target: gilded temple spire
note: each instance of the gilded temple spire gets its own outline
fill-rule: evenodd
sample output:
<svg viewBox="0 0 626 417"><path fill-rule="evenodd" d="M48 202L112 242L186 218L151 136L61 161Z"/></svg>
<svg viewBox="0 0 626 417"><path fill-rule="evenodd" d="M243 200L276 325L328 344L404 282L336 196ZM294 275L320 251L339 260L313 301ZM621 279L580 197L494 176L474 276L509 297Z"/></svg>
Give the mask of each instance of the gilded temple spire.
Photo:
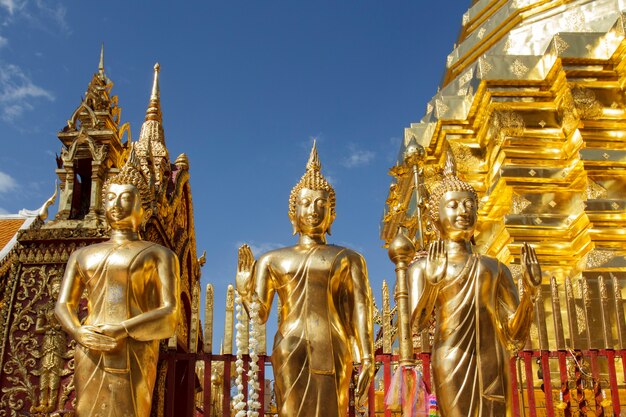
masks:
<svg viewBox="0 0 626 417"><path fill-rule="evenodd" d="M155 120L162 124L162 116L160 104L159 74L160 66L157 62L154 66L154 73L153 84L149 103L147 111L145 120Z"/></svg>
<svg viewBox="0 0 626 417"><path fill-rule="evenodd" d="M104 67L104 42L101 47L100 58L98 69L98 73L99 75L102 80L105 80Z"/></svg>
<svg viewBox="0 0 626 417"><path fill-rule="evenodd" d="M146 175L154 175L157 195L163 190L163 185L171 170L168 151L165 145L165 137L162 125L162 114L160 102L159 73L161 67L157 62L154 66L154 74L153 83L145 119L140 132L140 136L136 146L137 155L139 159L147 162L143 164Z"/></svg>

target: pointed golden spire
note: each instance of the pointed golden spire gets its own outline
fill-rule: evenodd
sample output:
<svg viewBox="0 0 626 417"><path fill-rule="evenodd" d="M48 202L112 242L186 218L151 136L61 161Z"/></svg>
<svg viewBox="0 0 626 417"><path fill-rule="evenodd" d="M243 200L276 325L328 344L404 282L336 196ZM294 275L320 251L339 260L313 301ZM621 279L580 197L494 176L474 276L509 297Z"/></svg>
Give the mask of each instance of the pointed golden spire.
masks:
<svg viewBox="0 0 626 417"><path fill-rule="evenodd" d="M306 170L320 171L321 169L321 165L316 147L316 140L314 139L312 148L310 154L309 159L306 166Z"/></svg>
<svg viewBox="0 0 626 417"><path fill-rule="evenodd" d="M158 80L158 76L160 69L160 65L161 64L157 63L154 66L154 74L152 90L150 99L153 100L158 100L160 97L159 84Z"/></svg>
<svg viewBox="0 0 626 417"><path fill-rule="evenodd" d="M162 115L160 105L159 73L160 69L160 66L157 62L154 66L154 76L152 89L149 103L147 111L145 120L155 120L162 124Z"/></svg>
<svg viewBox="0 0 626 417"><path fill-rule="evenodd" d="M100 57L99 65L98 68L98 72L101 79L104 79L105 75L104 74L104 43L102 43Z"/></svg>

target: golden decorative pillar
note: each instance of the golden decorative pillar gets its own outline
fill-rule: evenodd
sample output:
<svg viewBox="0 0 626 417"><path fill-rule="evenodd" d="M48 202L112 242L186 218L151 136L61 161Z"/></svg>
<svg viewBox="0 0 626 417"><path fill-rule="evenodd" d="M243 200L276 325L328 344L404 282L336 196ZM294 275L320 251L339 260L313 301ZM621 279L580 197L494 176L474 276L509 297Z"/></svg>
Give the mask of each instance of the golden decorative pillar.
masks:
<svg viewBox="0 0 626 417"><path fill-rule="evenodd" d="M409 291L406 273L408 266L414 255L415 249L411 240L409 240L401 229L395 239L390 242L388 251L389 257L396 267L396 280L395 297L398 315L398 329L400 352L400 365L414 365L412 336L410 328Z"/></svg>
<svg viewBox="0 0 626 417"><path fill-rule="evenodd" d="M207 284L206 291L205 319L204 334L204 344L203 349L204 353L212 353L213 337L213 326L214 304L214 289L212 284Z"/></svg>
<svg viewBox="0 0 626 417"><path fill-rule="evenodd" d="M233 354L233 342L234 320L234 288L231 284L227 288L226 300L224 330L224 335L222 349L222 354Z"/></svg>
<svg viewBox="0 0 626 417"><path fill-rule="evenodd" d="M383 304L382 313L383 346L383 352L388 354L392 353L392 337L391 333L392 329L391 322L391 318L390 299L388 286L386 280L383 280L382 295Z"/></svg>

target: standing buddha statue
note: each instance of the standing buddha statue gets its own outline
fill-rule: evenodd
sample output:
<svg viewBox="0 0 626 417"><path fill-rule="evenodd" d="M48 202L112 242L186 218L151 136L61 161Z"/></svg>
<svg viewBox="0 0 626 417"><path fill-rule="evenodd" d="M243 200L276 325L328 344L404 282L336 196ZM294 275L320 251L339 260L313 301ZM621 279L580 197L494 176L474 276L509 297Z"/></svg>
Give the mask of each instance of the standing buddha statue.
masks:
<svg viewBox="0 0 626 417"><path fill-rule="evenodd" d="M521 254L523 292L521 300L509 269L496 259L477 253L472 243L477 217L477 196L472 186L457 177L453 159L449 156L442 181L433 188L428 203L431 219L441 238L430 244L427 255L415 261L408 269L411 319L414 329L420 330L428 326L431 314L435 311L436 323L432 352L432 370L435 392L442 417L502 417L511 415L511 396L510 377L508 369L510 354L522 348L528 336L534 312L534 298L541 281L541 271L534 249L527 244L522 245Z"/></svg>
<svg viewBox="0 0 626 417"><path fill-rule="evenodd" d="M289 213L294 233L299 235L298 244L264 253L256 262L249 247L244 244L239 250L237 288L246 305L257 299L260 305L259 316L261 322L267 321L274 294L281 300L280 325L275 337L271 360L273 366L278 413L280 417L313 417L317 416L336 417L347 415L348 394L354 359L362 364L356 388L356 394L360 405L367 399L369 384L374 373L373 356L373 302L364 259L359 253L344 247L326 244L326 236L335 217L335 191L322 175L316 148L314 143L305 174L291 192L289 202Z"/></svg>
<svg viewBox="0 0 626 417"><path fill-rule="evenodd" d="M110 240L78 249L72 253L67 265L55 311L61 325L77 341L74 380L77 396L76 413L78 417L95 416L146 417L150 415L153 386L155 382L160 340L174 335L178 317L179 267L177 256L170 250L157 244L141 240L139 234L140 225L145 221L150 210L150 189L135 160L134 149L131 156L119 174L105 182L103 196L105 214L111 229ZM85 289L88 303L88 312L84 324L78 319L79 302Z"/></svg>

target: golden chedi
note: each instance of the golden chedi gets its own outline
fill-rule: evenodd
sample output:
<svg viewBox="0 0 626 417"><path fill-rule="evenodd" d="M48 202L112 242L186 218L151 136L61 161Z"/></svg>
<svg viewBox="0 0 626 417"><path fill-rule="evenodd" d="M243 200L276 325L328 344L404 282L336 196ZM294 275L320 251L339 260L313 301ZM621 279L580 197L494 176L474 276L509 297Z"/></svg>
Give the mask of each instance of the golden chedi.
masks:
<svg viewBox="0 0 626 417"><path fill-rule="evenodd" d="M134 149L122 172L106 182L103 191L104 210L111 229L111 240L79 249L72 253L67 265L55 311L62 326L78 342L75 357L75 383L78 401L76 408L76 416L149 416L153 389L155 381L160 339L171 337L175 331L178 316L179 272L178 258L171 250L157 244L141 240L139 230L151 209L150 189L135 160ZM78 311L81 296L86 289L88 312L84 324L79 320Z"/></svg>
<svg viewBox="0 0 626 417"><path fill-rule="evenodd" d="M510 378L508 369L510 353L524 346L532 322L536 290L541 281L541 270L534 250L525 243L522 249L523 293L520 299L509 269L496 259L476 253L472 241L477 219L477 197L473 187L456 176L454 164L449 155L442 181L433 187L428 204L432 221L441 238L431 243L427 255L415 261L408 269L412 325L419 329L427 327L433 309L437 318L433 343L432 368L434 388L442 417L465 417L469 416L492 417L510 416Z"/></svg>
<svg viewBox="0 0 626 417"><path fill-rule="evenodd" d="M300 416L346 416L348 404L348 392L354 359L362 364L355 394L361 404L366 400L370 382L374 373L373 360L373 303L364 258L355 251L326 243L326 236L335 217L335 191L322 175L316 148L314 143L304 176L291 192L289 204L289 214L295 234L299 234L298 244L264 253L256 262L249 247L244 244L239 250L237 289L247 305L257 298L260 305L259 317L263 323L267 320L274 294L278 294L281 304L279 329L276 335L271 359L275 378L275 390L279 417Z"/></svg>

